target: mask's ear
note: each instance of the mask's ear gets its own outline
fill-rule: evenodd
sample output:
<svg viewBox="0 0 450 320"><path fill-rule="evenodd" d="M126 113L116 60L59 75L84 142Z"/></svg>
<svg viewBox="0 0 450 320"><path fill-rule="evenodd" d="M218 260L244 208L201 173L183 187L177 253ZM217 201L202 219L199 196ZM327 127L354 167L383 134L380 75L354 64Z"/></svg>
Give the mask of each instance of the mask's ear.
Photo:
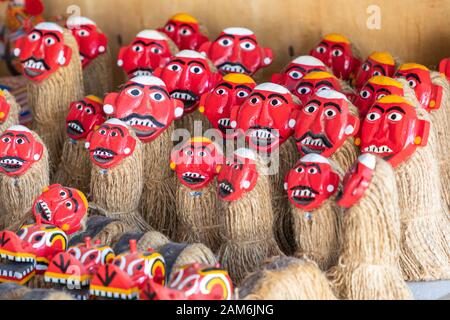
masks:
<svg viewBox="0 0 450 320"><path fill-rule="evenodd" d="M63 52L64 56L64 60L60 62L64 62L59 64L62 66L68 66L70 62L72 57L72 53L73 53L71 48L67 46L64 46Z"/></svg>
<svg viewBox="0 0 450 320"><path fill-rule="evenodd" d="M105 52L108 44L108 39L106 35L104 34L100 34L98 35L99 39L98 38L100 46L104 48L104 50L102 51L99 50L101 54L102 53Z"/></svg>
<svg viewBox="0 0 450 320"><path fill-rule="evenodd" d="M255 188L259 175L259 174L256 170L253 170L249 171L248 175L246 175L246 179L245 180L241 182L241 187L246 191L244 192L249 192L253 190Z"/></svg>
<svg viewBox="0 0 450 320"><path fill-rule="evenodd" d="M209 41L208 37L200 33L196 33L197 37L197 43L205 43Z"/></svg>
<svg viewBox="0 0 450 320"><path fill-rule="evenodd" d="M198 52L199 52L205 55L206 56L207 56L211 45L211 42L209 41L207 41L203 43L198 50Z"/></svg>
<svg viewBox="0 0 450 320"><path fill-rule="evenodd" d="M135 148L137 142L135 138L130 135L128 135L127 138L126 148L124 150L124 154L128 156L132 154L134 152ZM128 149L130 150L127 150ZM128 151L130 152L127 152Z"/></svg>
<svg viewBox="0 0 450 320"><path fill-rule="evenodd" d="M125 52L127 49L127 47L124 47L120 48L117 60L117 63L118 67L122 67L124 63L124 60L123 60Z"/></svg>
<svg viewBox="0 0 450 320"><path fill-rule="evenodd" d="M271 78L271 82L278 84L282 84L284 79L284 74L278 73L274 73Z"/></svg>
<svg viewBox="0 0 450 320"><path fill-rule="evenodd" d="M450 81L450 58L446 58L442 60L441 61L439 64L439 72L445 76L448 78L446 79Z"/></svg>
<svg viewBox="0 0 450 320"><path fill-rule="evenodd" d="M88 135L86 137L85 148L89 150L90 150L90 144L92 137L94 133L94 132L98 129L94 130L88 133Z"/></svg>
<svg viewBox="0 0 450 320"><path fill-rule="evenodd" d="M33 158L35 161L39 161L42 157L44 152L44 145L41 143L37 141L34 142L33 153Z"/></svg>
<svg viewBox="0 0 450 320"><path fill-rule="evenodd" d="M109 116L113 116L115 114L116 110L115 106L117 98L119 94L115 92L111 93L110 93L105 96L104 101L103 110L105 114Z"/></svg>
<svg viewBox="0 0 450 320"><path fill-rule="evenodd" d="M417 119L416 126L416 131L415 129L416 135L414 140L414 144L418 146L425 146L427 145L430 127L430 123L429 122L425 120Z"/></svg>
<svg viewBox="0 0 450 320"><path fill-rule="evenodd" d="M209 93L205 93L201 96L199 104L199 112L203 114L205 111L205 103Z"/></svg>
<svg viewBox="0 0 450 320"><path fill-rule="evenodd" d="M433 83L432 89L432 93L430 101L428 108L432 110L431 111L439 109L441 106L443 94L443 87L439 85L434 85Z"/></svg>
<svg viewBox="0 0 450 320"><path fill-rule="evenodd" d="M153 75L154 76L159 78L161 77L162 69L163 68L159 67L158 68L154 70Z"/></svg>
<svg viewBox="0 0 450 320"><path fill-rule="evenodd" d="M326 188L327 191L329 195L331 195L335 193L338 189L340 180L340 176L336 173L335 172L331 172L330 175L330 179L329 183Z"/></svg>
<svg viewBox="0 0 450 320"><path fill-rule="evenodd" d="M349 113L348 118L347 125L345 129L345 135L348 136L354 136L359 132L360 122L359 118L356 117L350 114Z"/></svg>
<svg viewBox="0 0 450 320"><path fill-rule="evenodd" d="M299 112L300 112L299 108L294 108L291 113L289 122L288 123L289 128L295 130L296 126L296 125L298 121Z"/></svg>
<svg viewBox="0 0 450 320"><path fill-rule="evenodd" d="M273 53L271 49L269 48L265 48L263 49L264 53L263 64L264 66L268 66L272 64L273 60Z"/></svg>
<svg viewBox="0 0 450 320"><path fill-rule="evenodd" d="M233 127L233 122L237 125L237 121L239 113L240 107L239 105L232 105L230 109L230 120L231 126L234 130L238 126Z"/></svg>
<svg viewBox="0 0 450 320"><path fill-rule="evenodd" d="M173 104L174 116L175 119L181 119L184 113L184 103L180 100L172 98L172 100L171 98Z"/></svg>

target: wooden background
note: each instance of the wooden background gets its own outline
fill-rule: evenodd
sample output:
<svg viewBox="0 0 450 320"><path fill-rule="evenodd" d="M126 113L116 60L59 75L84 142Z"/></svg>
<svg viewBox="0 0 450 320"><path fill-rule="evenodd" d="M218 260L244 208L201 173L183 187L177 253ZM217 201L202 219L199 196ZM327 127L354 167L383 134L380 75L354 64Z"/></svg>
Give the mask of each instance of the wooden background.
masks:
<svg viewBox="0 0 450 320"><path fill-rule="evenodd" d="M266 78L273 72L278 71L291 59L290 52L296 55L307 53L319 40L324 33L335 32L342 33L351 39L364 57L374 50L387 50L404 61L414 61L433 67L444 57L450 56L450 0L225 0L44 0L47 16L66 13L68 6L73 5L79 6L81 14L93 19L108 35L116 57L119 44L119 36L127 44L137 32L145 28L155 28L163 25L170 16L179 12L191 13L208 28L210 37L215 38L223 27L236 26L248 27L254 31L262 45L271 47L275 54L274 64L263 73ZM369 30L366 24L371 15L366 11L371 4L380 7L381 30Z"/></svg>

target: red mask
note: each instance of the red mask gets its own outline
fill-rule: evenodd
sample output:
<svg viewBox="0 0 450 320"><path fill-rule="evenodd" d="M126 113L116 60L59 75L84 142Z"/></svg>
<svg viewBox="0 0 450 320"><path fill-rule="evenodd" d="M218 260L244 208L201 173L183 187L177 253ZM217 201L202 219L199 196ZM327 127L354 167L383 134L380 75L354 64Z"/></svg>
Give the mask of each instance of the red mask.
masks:
<svg viewBox="0 0 450 320"><path fill-rule="evenodd" d="M255 87L252 93L241 106L237 106L233 109L231 119L232 121L231 126L245 133L247 141L251 147L259 151L265 151L270 152L274 150L278 147L291 136L293 132L294 118L292 118L294 111L298 109L298 105L295 104L289 91L284 87L271 83L264 83Z"/></svg>
<svg viewBox="0 0 450 320"><path fill-rule="evenodd" d="M333 90L322 90L311 97L310 101L298 112L298 116L296 121L295 134L294 134L298 149L301 154L317 153L325 157L328 157L335 153L338 148L342 146L345 141L348 137L356 135L359 129L359 118L350 115L348 101L345 95Z"/></svg>
<svg viewBox="0 0 450 320"><path fill-rule="evenodd" d="M184 107L182 102L176 99L171 98L164 83L161 79L151 76L141 76L132 79L124 85L119 93L110 93L105 98L104 110L106 114L118 118L129 126L133 128L138 138L143 142L149 142L154 140L169 127L176 118L180 118L183 113Z"/></svg>
<svg viewBox="0 0 450 320"><path fill-rule="evenodd" d="M177 177L182 184L194 190L202 189L203 188L210 183L220 170L223 161L223 157L221 152L215 144L209 139L201 137L195 137L191 139L180 148L173 151L171 155L171 161L170 165L172 169L176 171Z"/></svg>
<svg viewBox="0 0 450 320"><path fill-rule="evenodd" d="M256 156L252 150L248 149L237 149L232 158L228 158L225 166L223 166L217 179L218 183L218 194L221 199L227 201L235 201L243 197L247 193L252 191L256 185L259 175L256 164Z"/></svg>
<svg viewBox="0 0 450 320"><path fill-rule="evenodd" d="M53 73L57 71L59 67L67 66L70 62L72 54L72 49L64 44L63 29L55 23L44 22L37 25L29 32L27 36L22 38L17 41L14 53L20 60L23 67L23 72L25 76L31 80L39 82L47 78Z"/></svg>
<svg viewBox="0 0 450 320"><path fill-rule="evenodd" d="M99 98L95 96L88 96L82 100L71 103L68 114L66 118L66 130L69 137L74 140L78 140L85 139L91 131L95 130L99 126L105 121L105 116L103 112L103 101Z"/></svg>
<svg viewBox="0 0 450 320"><path fill-rule="evenodd" d="M341 92L342 90L341 86L337 78L331 74L327 72L311 72L304 77L298 84L293 92L294 95L298 97L303 105L304 105L310 100L311 96L318 92L322 90L330 89L335 90Z"/></svg>
<svg viewBox="0 0 450 320"><path fill-rule="evenodd" d="M373 174L376 164L376 159L374 155L368 154L362 154L358 159L356 163L351 168L349 172L345 175L343 183L344 188L343 193L338 202L338 205L345 208L350 208L360 200L364 195L370 184L372 180Z"/></svg>
<svg viewBox="0 0 450 320"><path fill-rule="evenodd" d="M442 75L446 76L447 80L450 81L450 58L445 58L441 60L439 66L439 71Z"/></svg>
<svg viewBox="0 0 450 320"><path fill-rule="evenodd" d="M86 146L89 149L91 160L94 164L104 169L110 169L118 165L125 158L131 155L134 151L136 144L136 140L130 133L125 123L117 119L111 119L107 121L95 131L88 135Z"/></svg>
<svg viewBox="0 0 450 320"><path fill-rule="evenodd" d="M201 95L212 90L221 79L220 74L211 70L207 59L202 55L196 51L184 50L176 54L168 64L164 68L160 68L155 71L154 75L161 78L166 84L169 92L172 98L183 100L184 106L184 113L189 113L194 111L198 105Z"/></svg>
<svg viewBox="0 0 450 320"><path fill-rule="evenodd" d="M290 63L285 69L282 73L276 73L272 75L272 82L278 84L282 85L289 89L294 94L297 86L303 77L309 73L314 72L321 71L326 72L327 68L323 62L316 58L311 56L299 56Z"/></svg>
<svg viewBox="0 0 450 320"><path fill-rule="evenodd" d="M395 62L393 57L387 52L373 52L367 59L358 69L356 76L355 83L355 88L359 89L371 78L375 76L381 76L392 77L395 71Z"/></svg>
<svg viewBox="0 0 450 320"><path fill-rule="evenodd" d="M353 73L357 70L361 62L358 58L354 57L352 50L350 41L342 35L336 34L328 34L323 39L310 53L313 56L321 60L325 64L332 69L335 76L344 80L348 80Z"/></svg>
<svg viewBox="0 0 450 320"><path fill-rule="evenodd" d="M0 137L0 173L3 173L9 176L19 176L27 172L28 169L35 163L41 159L44 151L44 146L35 139L29 129L23 126L13 126L4 132Z"/></svg>
<svg viewBox="0 0 450 320"><path fill-rule="evenodd" d="M231 119L230 121L231 110L233 106L240 106L250 94L256 85L253 79L246 75L233 73L224 76L222 82L219 83L212 92L206 93L201 97L199 111L205 115L214 128L219 130L224 138L234 136L234 131L231 127Z"/></svg>
<svg viewBox="0 0 450 320"><path fill-rule="evenodd" d="M361 151L364 153L372 153L382 157L394 167L409 158L418 146L426 146L429 132L429 122L427 121L418 119L415 108L405 99L399 96L392 95L383 97L372 106L362 124L361 137Z"/></svg>
<svg viewBox="0 0 450 320"><path fill-rule="evenodd" d="M10 106L5 97L3 91L0 90L0 124L2 124L6 122L8 118L10 110Z"/></svg>
<svg viewBox="0 0 450 320"><path fill-rule="evenodd" d="M271 49L260 47L254 34L251 30L244 28L228 28L223 30L217 39L213 42L204 43L198 51L205 53L218 69L223 73L242 73L251 75L260 69L269 66L273 61L273 54Z"/></svg>
<svg viewBox="0 0 450 320"><path fill-rule="evenodd" d="M409 86L415 91L416 96L423 108L424 108L428 111L432 111L440 108L442 99L443 91L442 93L443 88L440 86L434 85L431 80L431 72L425 66L413 63L407 63L400 66L395 75L396 77L400 77L405 78L408 82Z"/></svg>
<svg viewBox="0 0 450 320"><path fill-rule="evenodd" d="M130 45L121 48L119 54L117 63L127 74L129 78L140 76L150 76L156 68L163 67L170 61L172 54L167 37L163 34L154 30L144 30L137 34L136 37Z"/></svg>
<svg viewBox="0 0 450 320"><path fill-rule="evenodd" d="M54 184L44 189L43 193L35 200L32 209L34 216L39 216L43 223L56 226L64 231L69 235L74 233L80 231L82 221L87 214L88 208L88 203L84 194L79 190L72 188L64 187L58 184Z"/></svg>
<svg viewBox="0 0 450 320"><path fill-rule="evenodd" d="M320 208L323 203L337 191L340 179L338 174L334 172L329 162L325 157L315 154L310 154L305 156L296 164L295 168L289 171L285 180L285 186L290 202L296 207L306 211L311 211Z"/></svg>
<svg viewBox="0 0 450 320"><path fill-rule="evenodd" d="M404 95L402 83L399 82L391 78L383 76L374 76L360 89L354 100L354 104L358 109L361 120L366 116L368 111L375 101L387 95L397 95L402 96Z"/></svg>
<svg viewBox="0 0 450 320"><path fill-rule="evenodd" d="M208 37L200 32L200 27L199 23L195 18L188 14L182 13L177 14L169 19L164 28L159 28L158 31L163 32L174 41L177 46L180 50L197 50L204 42L208 41Z"/></svg>

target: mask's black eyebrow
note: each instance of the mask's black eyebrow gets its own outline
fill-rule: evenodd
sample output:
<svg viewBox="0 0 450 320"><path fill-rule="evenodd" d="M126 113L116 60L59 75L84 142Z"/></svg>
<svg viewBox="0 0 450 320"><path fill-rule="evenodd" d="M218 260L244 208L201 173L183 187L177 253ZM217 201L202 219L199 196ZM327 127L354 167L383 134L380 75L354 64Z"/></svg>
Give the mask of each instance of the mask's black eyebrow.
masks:
<svg viewBox="0 0 450 320"><path fill-rule="evenodd" d="M368 61L364 61L366 62L362 65L366 64L370 66L372 66L372 65L371 61L367 60Z"/></svg>
<svg viewBox="0 0 450 320"><path fill-rule="evenodd" d="M303 86L307 86L312 88L313 86L313 84L311 83L306 81L302 81L299 85L298 87Z"/></svg>
<svg viewBox="0 0 450 320"><path fill-rule="evenodd" d="M84 103L85 106L90 107L91 107L93 114L96 114L96 112L95 108L92 104L88 103Z"/></svg>
<svg viewBox="0 0 450 320"><path fill-rule="evenodd" d="M282 99L287 105L288 103L288 102L286 98L279 94L271 94L270 96L269 94L269 99L272 98L276 97Z"/></svg>
<svg viewBox="0 0 450 320"><path fill-rule="evenodd" d="M72 202L73 201L75 205L75 209L74 212L77 212L79 208L79 204L77 200L74 198L72 198Z"/></svg>
<svg viewBox="0 0 450 320"><path fill-rule="evenodd" d="M395 110L401 112L403 114L407 113L402 109L402 108L398 106L395 106L390 108L385 112L389 112Z"/></svg>
<svg viewBox="0 0 450 320"><path fill-rule="evenodd" d="M26 135L22 134L17 134L17 138L18 137L25 139L29 144L30 142L30 141Z"/></svg>
<svg viewBox="0 0 450 320"><path fill-rule="evenodd" d="M255 44L257 44L257 42L252 38L248 36L243 36L245 37L240 38L240 40L248 40L254 43Z"/></svg>
<svg viewBox="0 0 450 320"><path fill-rule="evenodd" d="M345 48L343 46L339 44L336 44L331 47L333 48L339 48L343 50Z"/></svg>
<svg viewBox="0 0 450 320"><path fill-rule="evenodd" d="M159 47L163 49L164 47L160 44L156 42L151 42L146 46L154 45Z"/></svg>
<svg viewBox="0 0 450 320"><path fill-rule="evenodd" d="M329 46L325 41L324 43L323 41L319 43L319 46L323 45L321 46L329 47Z"/></svg>
<svg viewBox="0 0 450 320"><path fill-rule="evenodd" d="M42 31L38 30L39 29L35 29L31 32L36 32L40 34L42 36L43 35Z"/></svg>
<svg viewBox="0 0 450 320"><path fill-rule="evenodd" d="M383 92L388 94L389 96L391 93L388 89L384 88L379 88L381 89L377 90L377 92Z"/></svg>
<svg viewBox="0 0 450 320"><path fill-rule="evenodd" d="M146 87L142 84L134 82L128 84L126 84L121 88L124 89L125 89L132 86L137 86L141 88L142 88Z"/></svg>
<svg viewBox="0 0 450 320"><path fill-rule="evenodd" d="M286 73L293 69L298 70L304 73L307 71L302 67L298 66L292 66L290 67L286 70Z"/></svg>
<svg viewBox="0 0 450 320"><path fill-rule="evenodd" d="M382 114L386 111L384 109L377 105L375 105L371 108L376 109L378 109Z"/></svg>
<svg viewBox="0 0 450 320"><path fill-rule="evenodd" d="M262 94L258 92L253 93L250 97L257 96L259 96L263 101L266 100L266 97Z"/></svg>
<svg viewBox="0 0 450 320"><path fill-rule="evenodd" d="M226 82L222 82L224 83L219 84L218 88L220 86L224 86L230 89L234 88L232 86L232 85Z"/></svg>
<svg viewBox="0 0 450 320"><path fill-rule="evenodd" d="M326 80L321 80L323 81L319 81L316 85L316 87L320 86L321 85L326 85L333 88L334 87L332 83L331 82Z"/></svg>
<svg viewBox="0 0 450 320"><path fill-rule="evenodd" d="M73 196L73 194L71 190L67 188L64 188L65 192L66 191L70 198L74 197Z"/></svg>
<svg viewBox="0 0 450 320"><path fill-rule="evenodd" d="M386 74L385 70L381 65L377 64L372 67L377 69L377 71L381 72L384 77Z"/></svg>
<svg viewBox="0 0 450 320"><path fill-rule="evenodd" d="M169 95L167 91L165 89L158 86L152 86L148 89L152 90L156 90L160 91L165 94L169 97Z"/></svg>
<svg viewBox="0 0 450 320"><path fill-rule="evenodd" d="M407 77L412 77L416 79L420 84L421 82L421 81L418 75L414 73L410 73L405 76Z"/></svg>
<svg viewBox="0 0 450 320"><path fill-rule="evenodd" d="M181 24L180 27L186 27L190 29L191 31L195 31L193 27L187 24Z"/></svg>
<svg viewBox="0 0 450 320"><path fill-rule="evenodd" d="M251 91L253 90L249 87L245 85L239 85L235 87L237 88L235 89L245 89L249 91Z"/></svg>
<svg viewBox="0 0 450 320"><path fill-rule="evenodd" d="M56 33L52 32L47 32L46 35L50 35L54 37L59 42L61 41L59 37Z"/></svg>
<svg viewBox="0 0 450 320"><path fill-rule="evenodd" d="M124 137L124 133L122 129L122 128L119 127L119 126L115 126L110 129L117 129L121 135L123 137Z"/></svg>
<svg viewBox="0 0 450 320"><path fill-rule="evenodd" d="M14 137L14 134L10 132L5 132L2 136L2 137L5 136L9 136Z"/></svg>
<svg viewBox="0 0 450 320"><path fill-rule="evenodd" d="M314 103L320 106L321 104L322 103L318 100L314 99L307 102L309 103L306 104Z"/></svg>
<svg viewBox="0 0 450 320"><path fill-rule="evenodd" d="M367 83L366 86L368 88L373 92L375 90L373 86L369 83Z"/></svg>
<svg viewBox="0 0 450 320"><path fill-rule="evenodd" d="M218 41L222 38L227 37L229 37L233 39L236 38L232 35L228 34L225 34L220 36L215 40Z"/></svg>
<svg viewBox="0 0 450 320"><path fill-rule="evenodd" d="M205 67L205 66L203 62L196 60L192 61L190 61L189 60L188 65L195 64L200 64L204 69Z"/></svg>
<svg viewBox="0 0 450 320"><path fill-rule="evenodd" d="M181 64L184 65L186 64L185 61L184 61L180 59L175 59L170 62L176 62Z"/></svg>
<svg viewBox="0 0 450 320"><path fill-rule="evenodd" d="M328 102L323 105L325 106L332 106L336 108L339 112L340 113L342 113L341 107L337 104L333 102Z"/></svg>

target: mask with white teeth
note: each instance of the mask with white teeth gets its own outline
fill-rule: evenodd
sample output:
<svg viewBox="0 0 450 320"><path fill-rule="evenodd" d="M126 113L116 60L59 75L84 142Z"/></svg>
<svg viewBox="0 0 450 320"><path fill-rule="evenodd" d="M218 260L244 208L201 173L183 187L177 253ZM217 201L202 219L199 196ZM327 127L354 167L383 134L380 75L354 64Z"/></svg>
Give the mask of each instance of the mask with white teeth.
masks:
<svg viewBox="0 0 450 320"><path fill-rule="evenodd" d="M105 121L105 115L103 111L103 100L95 96L88 96L81 100L71 103L68 114L66 118L66 130L67 134L71 139L76 140L85 139L89 133Z"/></svg>

